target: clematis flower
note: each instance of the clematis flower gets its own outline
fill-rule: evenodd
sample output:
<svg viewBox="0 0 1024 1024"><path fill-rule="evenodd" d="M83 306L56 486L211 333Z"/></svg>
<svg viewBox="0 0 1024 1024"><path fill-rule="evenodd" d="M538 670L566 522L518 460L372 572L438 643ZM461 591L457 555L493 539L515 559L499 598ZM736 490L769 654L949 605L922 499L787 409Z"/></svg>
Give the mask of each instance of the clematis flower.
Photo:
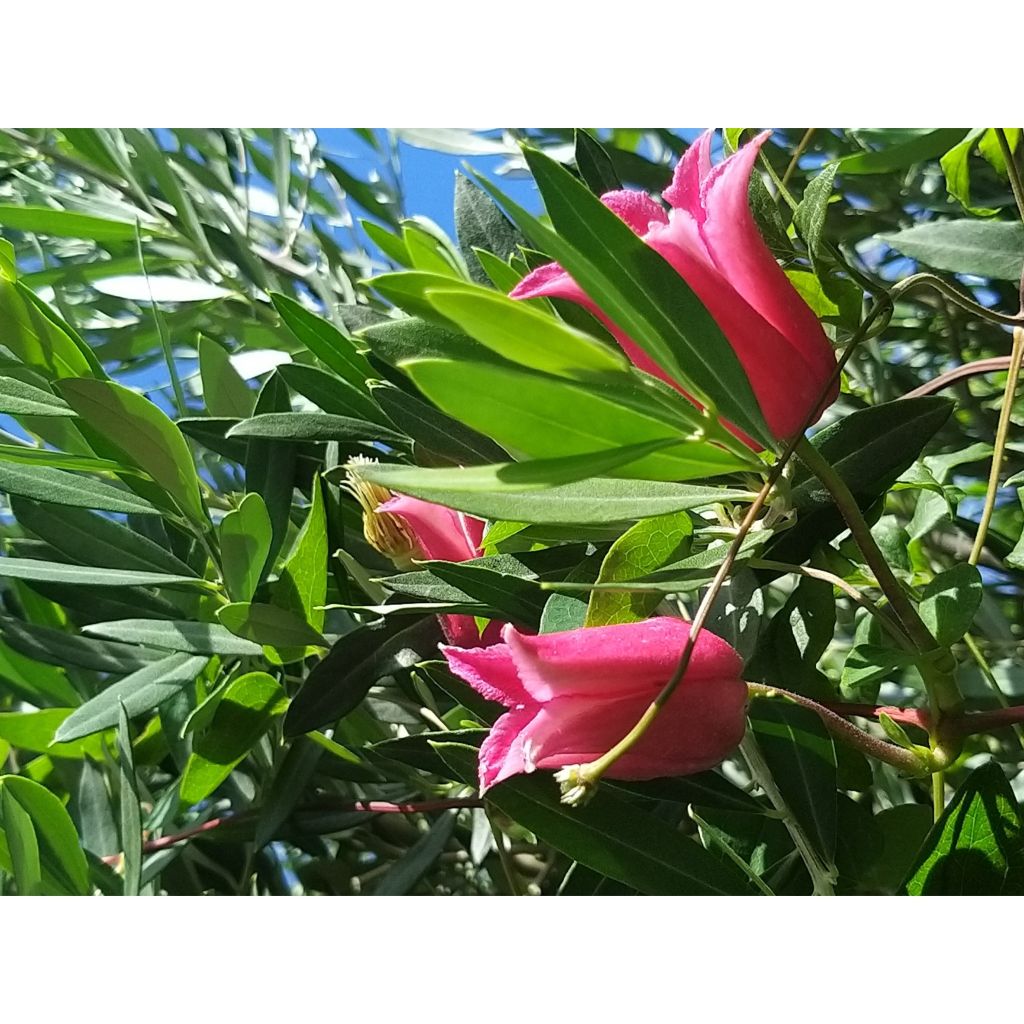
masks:
<svg viewBox="0 0 1024 1024"><path fill-rule="evenodd" d="M800 430L809 414L819 416L838 394L838 384L832 386L822 402L823 392L836 366L833 350L813 312L795 290L760 235L748 203L748 187L756 157L770 133L764 132L718 165L712 166L710 155L713 133L707 132L691 145L677 165L671 185L662 192L668 211L644 192L623 190L603 194L601 201L677 270L717 322L746 373L770 431L777 440L788 439ZM686 394L681 384L673 379L635 342L616 326L556 262L531 271L510 293L513 298L527 299L542 296L571 300L584 306L606 324L633 364ZM755 449L761 446L747 437L743 439Z"/></svg>
<svg viewBox="0 0 1024 1024"><path fill-rule="evenodd" d="M485 525L483 521L440 505L407 496L394 494L386 488L363 479L359 472L359 463L367 461L357 457L348 465L347 488L362 506L364 534L371 546L392 560L399 569L411 569L418 560L438 560L460 562L479 557ZM443 634L449 643L465 647L474 647L498 642L502 622L492 621L481 634L473 615L438 615Z"/></svg>
<svg viewBox="0 0 1024 1024"><path fill-rule="evenodd" d="M483 649L469 650L451 646L441 648L451 670L485 697L503 704L509 710L496 721L479 752L480 792L512 776L537 769L555 769L593 761L615 745L635 723L674 672L690 625L676 618L660 617L640 622L529 636L506 624L501 633L502 642ZM607 771L607 777L634 780L691 774L715 766L738 744L744 733L747 689L741 677L742 659L727 642L705 630L699 634L684 678L643 737Z"/></svg>

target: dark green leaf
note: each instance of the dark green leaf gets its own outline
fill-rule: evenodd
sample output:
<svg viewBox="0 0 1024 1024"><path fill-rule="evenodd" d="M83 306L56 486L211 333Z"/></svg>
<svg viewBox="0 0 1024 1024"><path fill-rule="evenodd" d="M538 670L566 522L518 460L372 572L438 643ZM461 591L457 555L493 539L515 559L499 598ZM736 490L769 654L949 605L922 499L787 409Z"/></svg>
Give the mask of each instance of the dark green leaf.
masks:
<svg viewBox="0 0 1024 1024"><path fill-rule="evenodd" d="M1024 225L1017 221L962 219L922 223L895 233L881 234L879 238L897 251L936 269L1018 282L1024 265Z"/></svg>
<svg viewBox="0 0 1024 1024"><path fill-rule="evenodd" d="M273 605L239 602L221 606L216 612L219 622L236 635L262 645L284 648L327 647L326 643L320 633L295 614Z"/></svg>
<svg viewBox="0 0 1024 1024"><path fill-rule="evenodd" d="M9 557L0 557L0 577L88 586L122 587L139 585L143 586L194 585L209 586L205 581L191 575L175 575L137 570L109 569L40 560Z"/></svg>
<svg viewBox="0 0 1024 1024"><path fill-rule="evenodd" d="M919 613L940 647L948 647L962 638L969 629L980 606L983 594L983 583L980 572L975 566L964 563L937 575L922 591Z"/></svg>
<svg viewBox="0 0 1024 1024"><path fill-rule="evenodd" d="M16 496L12 501L12 509L19 523L66 557L75 561L88 561L91 566L167 574L175 576L196 577L191 568L162 546L109 517L69 506L36 502Z"/></svg>
<svg viewBox="0 0 1024 1024"><path fill-rule="evenodd" d="M465 426L424 401L393 386L380 385L373 387L373 397L387 416L403 433L432 452L460 466L501 461L507 458L507 453L487 437Z"/></svg>
<svg viewBox="0 0 1024 1024"><path fill-rule="evenodd" d="M109 442L125 453L171 496L185 514L200 526L207 522L207 514L200 495L198 478L187 443L176 426L158 407L141 395L113 382L82 378L75 380L64 379L58 383L59 390L75 411Z"/></svg>
<svg viewBox="0 0 1024 1024"><path fill-rule="evenodd" d="M750 894L751 890L744 874L737 867L722 862L660 819L638 810L634 804L612 794L607 788L600 790L592 801L583 807L571 808L559 803L558 787L549 773L515 776L487 792L488 802L545 841L575 860L649 895L701 895ZM477 750L464 744L438 743L434 747L460 780L471 784L476 778Z"/></svg>
<svg viewBox="0 0 1024 1024"><path fill-rule="evenodd" d="M111 674L122 675L133 672L159 657L158 653L74 635L63 631L4 617L0 621L0 630L6 643L26 656L48 664L74 666ZM71 703L78 703L77 694L70 687Z"/></svg>
<svg viewBox="0 0 1024 1024"><path fill-rule="evenodd" d="M365 390L366 379L374 374L365 359L335 325L311 312L296 301L282 294L272 293L271 298L277 311L292 334L326 366L356 388Z"/></svg>
<svg viewBox="0 0 1024 1024"><path fill-rule="evenodd" d="M576 129L575 134L574 157L576 166L581 178L595 195L600 196L607 192L619 190L623 187L610 157L602 145L594 136L584 129Z"/></svg>
<svg viewBox="0 0 1024 1024"><path fill-rule="evenodd" d="M124 861L124 873L123 892L124 896L138 896L141 884L143 845L141 817L130 728L126 708L122 703L119 707L117 741L120 793L120 831Z"/></svg>
<svg viewBox="0 0 1024 1024"><path fill-rule="evenodd" d="M75 417L75 412L63 400L48 392L12 377L0 377L0 413L17 416L26 415L57 417Z"/></svg>
<svg viewBox="0 0 1024 1024"><path fill-rule="evenodd" d="M408 894L439 857L454 832L457 815L457 811L445 811L432 825L426 834L391 866L374 889L373 896L398 896Z"/></svg>
<svg viewBox="0 0 1024 1024"><path fill-rule="evenodd" d="M963 128L943 128L919 135L878 150L862 152L845 157L839 162L839 172L845 175L885 173L904 169L922 161L938 157L962 140L968 130Z"/></svg>
<svg viewBox="0 0 1024 1024"><path fill-rule="evenodd" d="M792 813L827 864L834 858L837 834L836 757L833 741L815 713L801 706L780 700L757 700L751 706L749 716L753 735L775 783Z"/></svg>
<svg viewBox="0 0 1024 1024"><path fill-rule="evenodd" d="M810 441L833 466L844 480L864 512L871 507L913 463L927 443L949 418L954 403L942 397L921 397L891 402L856 411L813 435ZM800 528L783 533L769 548L771 558L798 564L806 560L818 543L829 541L845 529L845 523L824 486L801 464L794 475L791 502L799 517Z"/></svg>
<svg viewBox="0 0 1024 1024"><path fill-rule="evenodd" d="M343 416L314 413L282 412L261 414L240 422L229 429L226 436L271 440L280 442L307 441L327 442L332 441L382 441L402 445L408 440L404 435L375 423Z"/></svg>
<svg viewBox="0 0 1024 1024"><path fill-rule="evenodd" d="M1000 766L994 762L975 769L962 785L926 839L904 884L905 891L910 895L1024 895L1024 827L1015 796Z"/></svg>
<svg viewBox="0 0 1024 1024"><path fill-rule="evenodd" d="M342 636L320 662L315 665L291 703L284 723L286 735L293 736L316 729L346 716L362 702L372 685L381 677L410 667L434 653L441 633L435 619L428 617L403 628L399 617L389 617L380 622L364 625Z"/></svg>
<svg viewBox="0 0 1024 1024"><path fill-rule="evenodd" d="M390 423L382 414L375 401L366 394L365 390L354 387L348 381L314 367L293 363L278 367L277 372L291 389L314 403L325 413L347 417L386 426Z"/></svg>
<svg viewBox="0 0 1024 1024"><path fill-rule="evenodd" d="M488 284L488 278L474 253L474 249L482 249L504 260L517 251L518 247L523 241L522 237L490 197L474 183L457 171L455 185L455 203L454 218L457 237L472 278L480 284Z"/></svg>

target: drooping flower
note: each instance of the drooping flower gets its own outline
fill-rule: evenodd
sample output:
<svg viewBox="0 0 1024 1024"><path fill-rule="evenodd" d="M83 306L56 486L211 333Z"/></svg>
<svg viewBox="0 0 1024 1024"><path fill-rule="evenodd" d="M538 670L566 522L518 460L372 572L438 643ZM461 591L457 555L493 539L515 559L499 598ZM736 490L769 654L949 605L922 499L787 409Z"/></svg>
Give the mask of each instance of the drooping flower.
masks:
<svg viewBox="0 0 1024 1024"><path fill-rule="evenodd" d="M441 647L451 670L484 696L509 709L495 722L479 753L480 792L516 774L541 769L556 769L589 762L603 755L629 731L673 673L691 627L680 619L661 617L639 622L528 636L506 624L501 633L502 642L481 650ZM704 630L698 637L684 678L643 737L607 770L607 777L634 780L690 774L715 766L738 744L745 730L746 684L741 680L742 659L726 641Z"/></svg>
<svg viewBox="0 0 1024 1024"><path fill-rule="evenodd" d="M366 480L359 472L359 463L367 461L356 458L348 465L347 488L362 506L364 536L373 548L390 558L399 569L413 569L416 561L429 560L461 562L480 557L485 524L482 520L434 503L407 496L393 494L390 490ZM481 634L473 615L449 614L438 616L446 641L461 647L475 647L498 642L502 622L492 621Z"/></svg>
<svg viewBox="0 0 1024 1024"><path fill-rule="evenodd" d="M839 393L836 382L821 399L835 368L834 352L816 317L787 278L761 236L748 203L748 188L755 160L770 132L764 132L714 167L710 155L713 133L708 131L692 144L676 166L671 185L663 193L668 212L648 194L626 189L603 194L602 201L678 271L717 322L746 373L771 433L779 440L793 437L810 414L820 415ZM510 293L513 298L553 297L574 301L587 308L604 322L634 365L686 393L637 343L616 326L556 262L531 271ZM754 449L761 446L745 438Z"/></svg>

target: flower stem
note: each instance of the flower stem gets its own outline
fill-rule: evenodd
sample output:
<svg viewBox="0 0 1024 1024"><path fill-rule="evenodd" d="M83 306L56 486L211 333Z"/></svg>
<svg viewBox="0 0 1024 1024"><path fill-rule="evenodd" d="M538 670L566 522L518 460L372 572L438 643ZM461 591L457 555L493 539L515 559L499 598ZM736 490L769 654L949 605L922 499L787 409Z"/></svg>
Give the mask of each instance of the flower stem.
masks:
<svg viewBox="0 0 1024 1024"><path fill-rule="evenodd" d="M838 872L834 865L825 861L818 853L788 806L781 792L777 787L753 735L749 733L740 744L740 750L750 770L751 777L761 788L783 822L812 879L814 895L835 896L834 885Z"/></svg>
<svg viewBox="0 0 1024 1024"><path fill-rule="evenodd" d="M968 559L970 564L976 565L980 559L994 509L998 491L1002 464L1010 425L1012 410L1024 352L1024 329L1018 327L1013 330L1013 341L1009 369L995 437L991 469L982 513L972 549Z"/></svg>
<svg viewBox="0 0 1024 1024"><path fill-rule="evenodd" d="M835 710L802 695L764 684L748 683L748 691L752 697L768 699L782 697L816 713L830 734L865 754L890 765L910 776L921 776L929 768L917 754L864 732L846 720Z"/></svg>

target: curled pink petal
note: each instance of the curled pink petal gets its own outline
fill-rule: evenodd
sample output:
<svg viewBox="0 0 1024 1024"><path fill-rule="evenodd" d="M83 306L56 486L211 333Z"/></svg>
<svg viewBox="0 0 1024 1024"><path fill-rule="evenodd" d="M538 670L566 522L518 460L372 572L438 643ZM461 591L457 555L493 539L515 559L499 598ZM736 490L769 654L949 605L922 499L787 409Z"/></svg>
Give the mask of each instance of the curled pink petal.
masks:
<svg viewBox="0 0 1024 1024"><path fill-rule="evenodd" d="M646 193L633 190L617 190L608 192L601 196L601 201L631 228L637 235L644 235L649 229L652 223L667 223L666 211Z"/></svg>
<svg viewBox="0 0 1024 1024"><path fill-rule="evenodd" d="M580 302L586 295L558 263L550 263L537 268L526 275L509 294L514 299L528 299L540 297L559 298Z"/></svg>
<svg viewBox="0 0 1024 1024"><path fill-rule="evenodd" d="M663 198L673 207L684 209L696 218L703 219L703 211L700 204L700 190L701 182L712 170L710 152L714 134L713 130L709 129L690 145L676 166L671 185L662 192Z"/></svg>

